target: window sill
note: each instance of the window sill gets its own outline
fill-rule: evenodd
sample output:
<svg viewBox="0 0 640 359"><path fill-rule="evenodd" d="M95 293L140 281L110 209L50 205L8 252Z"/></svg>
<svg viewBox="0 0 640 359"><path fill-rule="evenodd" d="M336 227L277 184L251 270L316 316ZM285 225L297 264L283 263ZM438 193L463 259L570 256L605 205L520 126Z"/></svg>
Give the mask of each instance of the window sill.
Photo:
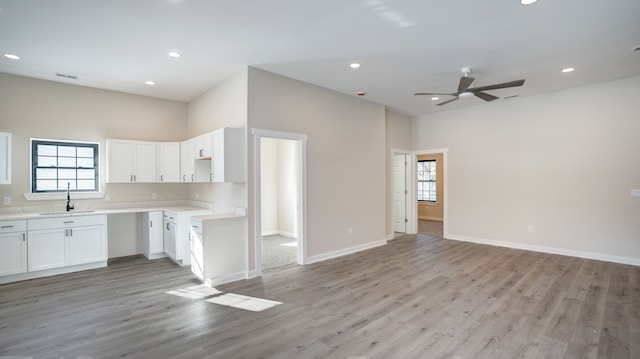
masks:
<svg viewBox="0 0 640 359"><path fill-rule="evenodd" d="M66 200L66 192L57 192L55 193L24 193L24 196L27 201L52 200ZM72 192L71 195L72 200L81 199L100 199L104 197L104 193L100 192Z"/></svg>
<svg viewBox="0 0 640 359"><path fill-rule="evenodd" d="M432 206L436 207L440 205L439 204L438 202L433 202L419 201L418 205L421 206Z"/></svg>

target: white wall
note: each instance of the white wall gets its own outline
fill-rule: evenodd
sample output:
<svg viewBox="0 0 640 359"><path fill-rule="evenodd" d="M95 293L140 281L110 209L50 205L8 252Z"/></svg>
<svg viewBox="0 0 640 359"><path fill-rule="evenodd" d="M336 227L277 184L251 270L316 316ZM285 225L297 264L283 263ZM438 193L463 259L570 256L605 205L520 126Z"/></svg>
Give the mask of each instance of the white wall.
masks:
<svg viewBox="0 0 640 359"><path fill-rule="evenodd" d="M297 184L296 180L297 166L294 141L270 138L261 138L261 216L262 236L277 234L293 237L297 236L296 220L297 210Z"/></svg>
<svg viewBox="0 0 640 359"><path fill-rule="evenodd" d="M448 148L448 219L449 237L469 240L492 241L513 246L556 250L585 255L596 254L602 258L640 264L640 198L630 198L630 189L640 187L640 122L637 117L640 112L640 76L559 92L487 103L470 108L443 112L415 119L413 129L414 149ZM534 233L527 233L530 225L534 227Z"/></svg>
<svg viewBox="0 0 640 359"><path fill-rule="evenodd" d="M249 68L248 127L253 128L290 132L308 135L307 174L307 224L308 256L315 256L375 243L385 239L385 107L355 97L346 95L257 69ZM253 143L248 141L250 224L253 220L256 210L250 205L253 201ZM254 268L253 241L250 239L250 268ZM250 226L249 238L254 238L254 229ZM352 236L348 235L348 228L353 229Z"/></svg>
<svg viewBox="0 0 640 359"><path fill-rule="evenodd" d="M245 68L203 94L188 104L188 138L194 137L223 127L231 127L246 128L247 122L247 80L248 72ZM227 211L234 207L247 207L247 195L246 184L230 183L205 183L203 184L188 184L188 193L189 199L213 203L214 210L222 212Z"/></svg>

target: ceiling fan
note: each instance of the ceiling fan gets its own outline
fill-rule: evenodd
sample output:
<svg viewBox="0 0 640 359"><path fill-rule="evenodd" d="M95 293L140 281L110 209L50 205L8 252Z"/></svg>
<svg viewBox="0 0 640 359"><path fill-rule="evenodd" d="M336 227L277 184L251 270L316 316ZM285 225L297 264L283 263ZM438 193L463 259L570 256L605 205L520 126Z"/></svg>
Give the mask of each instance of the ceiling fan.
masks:
<svg viewBox="0 0 640 359"><path fill-rule="evenodd" d="M472 88L469 87L475 79L469 76L471 69L470 67L465 67L461 69L462 76L461 76L457 92L449 93L416 93L413 95L436 95L434 96L443 95L454 96L454 98L437 104L437 106L441 106L462 98L465 98L474 95L486 101L492 101L498 99L499 97L489 94L483 91L522 86L525 81L524 79L491 85L483 86Z"/></svg>

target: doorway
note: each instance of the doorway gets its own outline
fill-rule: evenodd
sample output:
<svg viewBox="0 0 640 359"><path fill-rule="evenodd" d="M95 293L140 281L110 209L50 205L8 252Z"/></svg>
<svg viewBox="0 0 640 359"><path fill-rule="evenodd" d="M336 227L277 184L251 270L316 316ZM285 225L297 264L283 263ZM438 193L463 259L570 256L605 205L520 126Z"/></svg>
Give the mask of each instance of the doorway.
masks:
<svg viewBox="0 0 640 359"><path fill-rule="evenodd" d="M306 182L306 135L302 135L282 132L254 129L254 197L256 210L254 228L254 233L256 274L260 276L262 272L272 270L294 264L306 264L306 228L305 224Z"/></svg>
<svg viewBox="0 0 640 359"><path fill-rule="evenodd" d="M444 237L445 230L446 200L446 151L425 151L416 154L416 184L417 188L416 192L418 213L417 214L417 233L440 237Z"/></svg>
<svg viewBox="0 0 640 359"><path fill-rule="evenodd" d="M262 270L270 270L297 263L297 223L296 219L298 190L297 185L297 161L295 160L298 155L296 150L295 141L291 140L263 137L261 141L261 222L262 252Z"/></svg>

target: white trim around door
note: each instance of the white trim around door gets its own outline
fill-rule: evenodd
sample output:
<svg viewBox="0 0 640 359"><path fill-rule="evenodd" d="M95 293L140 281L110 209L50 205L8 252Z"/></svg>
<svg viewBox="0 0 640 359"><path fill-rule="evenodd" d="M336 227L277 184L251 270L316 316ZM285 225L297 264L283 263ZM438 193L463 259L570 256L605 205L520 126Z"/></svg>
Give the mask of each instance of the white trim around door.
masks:
<svg viewBox="0 0 640 359"><path fill-rule="evenodd" d="M254 200L254 225L255 271L252 276L262 276L262 240L261 231L262 227L261 214L261 143L262 138L270 138L296 141L298 168L298 173L297 177L299 194L298 195L298 205L297 220L298 236L297 240L298 246L298 251L297 260L298 264L303 265L308 262L307 255L307 212L306 208L307 198L306 180L307 172L307 144L308 136L305 134L301 134L252 128L253 140Z"/></svg>

